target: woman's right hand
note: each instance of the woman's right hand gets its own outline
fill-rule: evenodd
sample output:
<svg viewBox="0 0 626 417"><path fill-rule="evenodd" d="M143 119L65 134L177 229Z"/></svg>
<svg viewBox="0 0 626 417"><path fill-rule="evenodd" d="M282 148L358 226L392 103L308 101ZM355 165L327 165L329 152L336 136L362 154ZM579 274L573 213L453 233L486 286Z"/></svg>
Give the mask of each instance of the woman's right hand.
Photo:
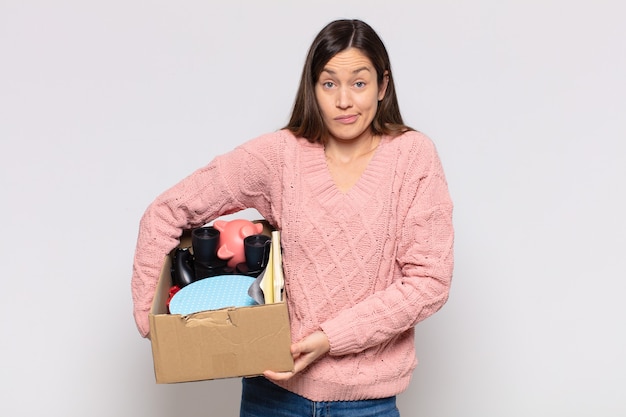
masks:
<svg viewBox="0 0 626 417"><path fill-rule="evenodd" d="M330 346L328 339L325 333L321 330L313 333L296 343L292 344L291 351L294 361L294 371L284 372L265 371L264 376L271 380L280 381L284 381L289 379L299 372L306 368L320 357L329 352Z"/></svg>

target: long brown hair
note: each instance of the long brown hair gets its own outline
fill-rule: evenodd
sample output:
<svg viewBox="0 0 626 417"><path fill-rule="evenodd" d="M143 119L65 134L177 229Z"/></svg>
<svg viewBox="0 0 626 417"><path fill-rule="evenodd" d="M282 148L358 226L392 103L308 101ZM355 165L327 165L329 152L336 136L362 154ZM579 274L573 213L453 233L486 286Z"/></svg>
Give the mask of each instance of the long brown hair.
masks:
<svg viewBox="0 0 626 417"><path fill-rule="evenodd" d="M294 135L306 138L311 142L324 142L327 132L315 95L315 86L324 67L336 54L350 48L359 49L372 63L376 70L378 86L382 85L385 76L389 77L385 95L379 103L377 111L371 125L372 133L377 134L389 134L395 136L412 129L403 123L397 99L389 57L383 42L373 29L363 21L342 19L334 21L325 26L315 38L308 52L302 73L300 83L290 119L285 128L291 131Z"/></svg>

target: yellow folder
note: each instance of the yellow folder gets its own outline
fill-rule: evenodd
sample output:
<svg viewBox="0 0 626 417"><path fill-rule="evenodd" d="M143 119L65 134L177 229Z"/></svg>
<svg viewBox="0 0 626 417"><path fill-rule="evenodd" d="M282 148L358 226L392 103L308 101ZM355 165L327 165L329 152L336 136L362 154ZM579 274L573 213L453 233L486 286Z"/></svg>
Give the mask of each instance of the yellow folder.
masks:
<svg viewBox="0 0 626 417"><path fill-rule="evenodd" d="M274 271L272 250L273 252L273 246L270 246L270 250L268 262L264 271L263 276L259 284L264 296L264 303L269 304L274 303L274 281L273 277Z"/></svg>
<svg viewBox="0 0 626 417"><path fill-rule="evenodd" d="M282 301L282 291L284 287L284 278L282 266L282 257L280 241L280 231L273 231L271 240L272 246L270 254L272 258L273 264L273 294L274 302L278 302Z"/></svg>

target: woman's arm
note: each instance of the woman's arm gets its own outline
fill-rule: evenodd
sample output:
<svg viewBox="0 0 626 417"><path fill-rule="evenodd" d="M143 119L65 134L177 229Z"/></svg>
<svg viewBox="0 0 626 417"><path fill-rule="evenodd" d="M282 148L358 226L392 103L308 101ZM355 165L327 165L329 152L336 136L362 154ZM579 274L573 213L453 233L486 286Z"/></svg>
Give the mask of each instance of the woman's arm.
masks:
<svg viewBox="0 0 626 417"><path fill-rule="evenodd" d="M148 316L160 272L165 256L178 245L183 230L200 227L220 216L233 213L248 208L256 208L268 221L272 222L272 193L276 188L276 174L279 170L270 165L279 161L278 154L280 136L276 133L262 136L247 143L222 156L217 157L208 165L196 171L163 193L152 202L143 215L140 224L134 259L131 286L134 305L134 317L141 336L147 337L149 332Z"/></svg>

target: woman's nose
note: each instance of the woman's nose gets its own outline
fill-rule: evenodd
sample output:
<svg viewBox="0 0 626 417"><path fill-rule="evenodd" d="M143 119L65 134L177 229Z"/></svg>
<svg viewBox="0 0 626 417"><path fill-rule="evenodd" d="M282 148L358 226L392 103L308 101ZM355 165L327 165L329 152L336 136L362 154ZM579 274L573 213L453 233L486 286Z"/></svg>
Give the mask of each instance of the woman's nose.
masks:
<svg viewBox="0 0 626 417"><path fill-rule="evenodd" d="M340 88L338 92L337 93L337 101L336 105L338 108L345 109L351 107L352 103L351 97L349 92L348 90L344 88Z"/></svg>

